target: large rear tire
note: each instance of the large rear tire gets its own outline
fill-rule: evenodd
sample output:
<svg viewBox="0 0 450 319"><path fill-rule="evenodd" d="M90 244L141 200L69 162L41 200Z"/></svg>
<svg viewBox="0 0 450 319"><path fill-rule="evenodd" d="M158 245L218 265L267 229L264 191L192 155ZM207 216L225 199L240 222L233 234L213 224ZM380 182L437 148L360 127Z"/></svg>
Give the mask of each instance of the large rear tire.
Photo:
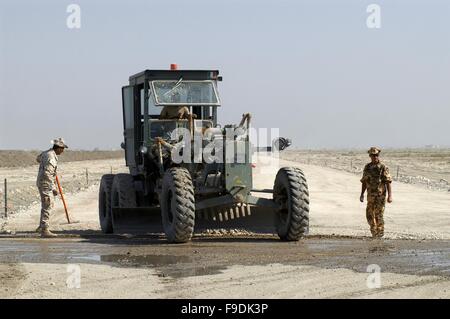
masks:
<svg viewBox="0 0 450 319"><path fill-rule="evenodd" d="M136 208L136 192L134 186L134 180L132 175L128 174L117 174L114 178L112 185L111 192L111 207L124 208ZM113 231L117 229L119 221L115 220L115 216L111 211Z"/></svg>
<svg viewBox="0 0 450 319"><path fill-rule="evenodd" d="M280 239L288 241L297 241L309 232L309 193L306 179L302 170L298 168L284 167L279 170L276 176L274 187L273 198L281 207L276 213L276 228Z"/></svg>
<svg viewBox="0 0 450 319"><path fill-rule="evenodd" d="M112 174L107 174L102 176L99 189L99 220L101 229L103 233L107 234L113 232L112 218L111 205L111 191L114 175Z"/></svg>
<svg viewBox="0 0 450 319"><path fill-rule="evenodd" d="M187 169L179 167L175 167L166 171L163 178L162 187L162 191L160 200L163 228L169 242L180 243L188 242L192 237L194 229L195 219L195 206L194 189L191 176Z"/></svg>

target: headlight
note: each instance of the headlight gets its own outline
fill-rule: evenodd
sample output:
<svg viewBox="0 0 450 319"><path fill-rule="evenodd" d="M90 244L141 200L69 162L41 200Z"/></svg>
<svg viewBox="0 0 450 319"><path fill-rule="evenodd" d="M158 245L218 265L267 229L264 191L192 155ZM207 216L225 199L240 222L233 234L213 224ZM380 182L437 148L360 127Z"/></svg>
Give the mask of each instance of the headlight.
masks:
<svg viewBox="0 0 450 319"><path fill-rule="evenodd" d="M145 146L141 146L140 151L142 154L146 154L148 152L148 148Z"/></svg>

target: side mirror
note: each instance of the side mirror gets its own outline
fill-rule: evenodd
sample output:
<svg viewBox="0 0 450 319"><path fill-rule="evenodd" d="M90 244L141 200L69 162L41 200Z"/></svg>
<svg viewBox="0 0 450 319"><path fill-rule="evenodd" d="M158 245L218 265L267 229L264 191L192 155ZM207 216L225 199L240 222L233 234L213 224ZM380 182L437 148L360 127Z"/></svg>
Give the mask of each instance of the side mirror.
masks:
<svg viewBox="0 0 450 319"><path fill-rule="evenodd" d="M282 137L273 140L272 145L272 150L275 151L282 151L291 145L292 143L291 139Z"/></svg>

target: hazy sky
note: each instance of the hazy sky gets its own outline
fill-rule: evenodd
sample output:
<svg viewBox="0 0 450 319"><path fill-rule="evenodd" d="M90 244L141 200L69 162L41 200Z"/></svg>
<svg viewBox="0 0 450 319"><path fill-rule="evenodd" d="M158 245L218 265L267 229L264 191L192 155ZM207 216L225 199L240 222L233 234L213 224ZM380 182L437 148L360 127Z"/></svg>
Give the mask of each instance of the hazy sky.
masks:
<svg viewBox="0 0 450 319"><path fill-rule="evenodd" d="M219 69L224 78L219 87L223 106L219 113L221 123L238 123L243 112L252 112L254 124L259 127L280 127L282 135L293 138L294 146L308 148L367 147L373 145L384 147L411 147L432 144L450 146L450 1L399 1L330 0L326 1L215 1L211 0L157 1L92 1L70 0L10 1L0 0L0 149L40 149L48 147L51 138L61 136L74 148L118 148L122 139L121 87L127 84L128 76L146 69L168 68L170 63L177 63L184 69ZM81 5L81 30L66 27L67 6L72 3ZM381 6L381 29L369 29L366 24L368 6L371 2Z"/></svg>

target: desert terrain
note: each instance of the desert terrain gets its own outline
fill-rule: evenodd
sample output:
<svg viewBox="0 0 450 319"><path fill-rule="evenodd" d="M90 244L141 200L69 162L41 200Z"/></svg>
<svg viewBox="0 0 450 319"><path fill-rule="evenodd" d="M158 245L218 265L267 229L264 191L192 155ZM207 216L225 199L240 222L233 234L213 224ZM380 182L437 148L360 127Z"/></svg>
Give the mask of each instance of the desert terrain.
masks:
<svg viewBox="0 0 450 319"><path fill-rule="evenodd" d="M384 162L390 168L390 172L394 180L403 183L418 185L428 189L444 191L450 191L450 149L444 148L424 148L422 149L387 149L382 151L381 156ZM368 160L367 153L363 150L356 150L287 150L281 153L281 158L298 162L304 164L312 164L324 167L328 167L356 174L361 175L364 167Z"/></svg>
<svg viewBox="0 0 450 319"><path fill-rule="evenodd" d="M361 168L368 159L364 151L287 151L279 161L262 156L256 159L254 187L271 189L278 166L300 166L306 174L310 192L310 234L298 242L282 242L272 233L227 232L219 233L197 233L189 244L169 245L161 233L104 235L99 231L97 205L98 182L101 174L126 172L122 158L90 159L60 162L59 169L71 216L77 223L67 224L61 202L57 200L52 219L52 229L61 236L56 239L40 239L34 231L39 221L39 204L34 182L38 166L28 165L12 167L0 166L0 178L9 178L11 211L7 219L1 220L0 251L0 298L280 298L450 298L450 193L446 183L450 178L450 150L395 150L383 153L385 162L391 166L391 174L396 178L393 184L394 202L387 206L385 216L385 239L371 240L365 216L365 205L359 202ZM81 283L79 288L68 287L68 275L73 264L80 268ZM381 282L378 288L368 287L372 265L379 266ZM395 166L401 167L397 178Z"/></svg>

